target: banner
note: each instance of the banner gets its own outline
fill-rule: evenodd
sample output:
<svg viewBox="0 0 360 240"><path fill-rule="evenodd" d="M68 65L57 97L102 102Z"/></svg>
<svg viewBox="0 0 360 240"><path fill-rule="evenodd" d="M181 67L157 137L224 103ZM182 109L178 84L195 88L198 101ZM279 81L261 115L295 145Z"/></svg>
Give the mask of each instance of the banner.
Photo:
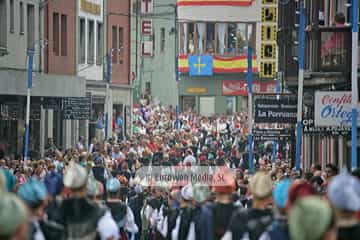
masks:
<svg viewBox="0 0 360 240"><path fill-rule="evenodd" d="M351 92L343 91L332 91L324 92L317 91L315 94L315 110L314 114L315 122L315 126L351 126L352 117L351 108ZM358 126L360 126L360 118L358 118ZM360 109L358 105L358 113L359 115Z"/></svg>
<svg viewBox="0 0 360 240"><path fill-rule="evenodd" d="M254 0L177 0L177 5L180 6L248 6L252 5L252 4Z"/></svg>
<svg viewBox="0 0 360 240"><path fill-rule="evenodd" d="M284 97L279 99L259 98L255 100L255 123L296 123L297 119L297 103L295 99L287 97L287 98Z"/></svg>
<svg viewBox="0 0 360 240"><path fill-rule="evenodd" d="M232 57L227 57L213 56L213 73L242 73L247 71L247 56L245 55L240 55L242 56ZM192 56L184 55L179 55L178 60L178 69L180 73L188 73L189 71L189 58ZM253 68L253 72L258 72L258 67L256 57L254 55L252 64Z"/></svg>
<svg viewBox="0 0 360 240"><path fill-rule="evenodd" d="M303 128L303 133L305 134L314 135L312 134L330 135L334 136L335 135L347 136L350 135L351 129L351 127L349 126L330 126L326 127L316 126L314 124L314 119L312 118L303 118L302 122Z"/></svg>
<svg viewBox="0 0 360 240"><path fill-rule="evenodd" d="M212 76L213 74L213 57L210 55L194 55L188 57L189 67L189 75L192 76Z"/></svg>

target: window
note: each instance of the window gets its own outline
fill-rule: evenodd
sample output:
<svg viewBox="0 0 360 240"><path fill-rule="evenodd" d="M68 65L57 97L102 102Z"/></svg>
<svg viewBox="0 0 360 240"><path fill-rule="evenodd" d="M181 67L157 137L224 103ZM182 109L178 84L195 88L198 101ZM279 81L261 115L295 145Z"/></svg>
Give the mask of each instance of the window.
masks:
<svg viewBox="0 0 360 240"><path fill-rule="evenodd" d="M96 63L97 65L101 65L103 61L103 57L102 59L103 53L103 24L98 22L97 25L97 50L96 59L97 59Z"/></svg>
<svg viewBox="0 0 360 240"><path fill-rule="evenodd" d="M18 3L20 4L19 6L19 10L20 20L19 18L20 23L19 23L20 25L20 29L19 27L20 34L24 34L24 13L23 2Z"/></svg>
<svg viewBox="0 0 360 240"><path fill-rule="evenodd" d="M14 0L10 0L10 32L13 33L14 33Z"/></svg>
<svg viewBox="0 0 360 240"><path fill-rule="evenodd" d="M112 49L117 49L118 38L117 35L117 28L118 27L114 26L112 28ZM112 55L112 61L113 63L117 63L117 54L115 53L111 53Z"/></svg>
<svg viewBox="0 0 360 240"><path fill-rule="evenodd" d="M211 54L215 52L215 24L213 23L207 23L206 26L206 35L207 33L206 40L206 53Z"/></svg>
<svg viewBox="0 0 360 240"><path fill-rule="evenodd" d="M89 20L88 25L88 50L87 63L89 64L93 64L94 62L94 22L93 20Z"/></svg>
<svg viewBox="0 0 360 240"><path fill-rule="evenodd" d="M80 64L84 64L85 62L85 51L86 53L85 46L85 19L80 18L80 37L79 42L80 40L79 46L80 50L79 57L79 62Z"/></svg>
<svg viewBox="0 0 360 240"><path fill-rule="evenodd" d="M62 14L61 17L61 56L67 56L67 16Z"/></svg>
<svg viewBox="0 0 360 240"><path fill-rule="evenodd" d="M160 47L160 51L163 52L164 52L165 48L165 28L161 28L161 32Z"/></svg>
<svg viewBox="0 0 360 240"><path fill-rule="evenodd" d="M198 44L198 53L200 54L204 54L205 52L205 47L204 49L206 37L206 23L197 23L196 26L197 30Z"/></svg>
<svg viewBox="0 0 360 240"><path fill-rule="evenodd" d="M27 7L27 37L28 49L32 49L35 39L35 10L34 5L30 4L28 4Z"/></svg>
<svg viewBox="0 0 360 240"><path fill-rule="evenodd" d="M152 36L153 50L153 54L155 51L155 44L156 46L155 41L155 31L156 33L155 29L154 27Z"/></svg>
<svg viewBox="0 0 360 240"><path fill-rule="evenodd" d="M0 0L0 49L2 48L6 49L7 45L7 18L6 1L8 0Z"/></svg>
<svg viewBox="0 0 360 240"><path fill-rule="evenodd" d="M56 56L60 55L59 54L59 21L59 14L55 12L53 14L53 51Z"/></svg>
<svg viewBox="0 0 360 240"><path fill-rule="evenodd" d="M236 23L230 23L228 24L227 39L227 54L231 55L235 55L236 54L237 36L237 28Z"/></svg>
<svg viewBox="0 0 360 240"><path fill-rule="evenodd" d="M123 40L124 36L123 27L119 27L119 37L118 35L119 39L118 52L116 53L120 56L121 59L122 57L123 56L122 52L123 54L124 41L123 43L124 39ZM120 63L122 63L122 59L121 60L120 58Z"/></svg>
<svg viewBox="0 0 360 240"><path fill-rule="evenodd" d="M146 93L151 94L151 82L146 82L145 85L145 92L148 92Z"/></svg>

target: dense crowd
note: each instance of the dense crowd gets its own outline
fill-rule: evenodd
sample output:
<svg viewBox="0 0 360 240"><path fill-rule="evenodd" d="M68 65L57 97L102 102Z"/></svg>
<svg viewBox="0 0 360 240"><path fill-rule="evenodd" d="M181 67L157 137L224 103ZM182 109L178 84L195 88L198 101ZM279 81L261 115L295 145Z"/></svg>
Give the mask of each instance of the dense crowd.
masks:
<svg viewBox="0 0 360 240"><path fill-rule="evenodd" d="M345 168L339 173L337 167L330 164L324 169L314 164L309 171L295 171L288 156L286 144L274 151L274 144L268 142L255 144L256 159L255 173L250 172L247 157L247 117L245 113L235 113L232 117L218 116L210 118L189 112L179 114L177 120L175 110L171 108L165 109L162 105L146 103L134 110L133 136L117 137L99 142L95 137L88 146L82 136L72 149L61 150L50 139L43 159L24 162L20 159L15 160L6 155L0 157L0 239L155 239L200 240L217 239L267 239L316 240L339 239L360 239L360 170L354 170L351 175ZM209 172L217 166L216 171L212 172L214 179L222 179L222 185L185 182L180 183L145 181L137 173L146 166L165 168L171 166L177 166L180 172L182 168L198 166L209 168Z"/></svg>

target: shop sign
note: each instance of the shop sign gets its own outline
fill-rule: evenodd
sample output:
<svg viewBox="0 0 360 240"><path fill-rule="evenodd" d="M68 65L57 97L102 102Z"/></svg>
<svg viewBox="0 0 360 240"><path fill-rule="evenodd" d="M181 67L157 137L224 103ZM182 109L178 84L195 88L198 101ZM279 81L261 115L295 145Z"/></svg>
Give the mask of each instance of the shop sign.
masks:
<svg viewBox="0 0 360 240"><path fill-rule="evenodd" d="M191 88L187 88L186 91L188 93L207 93L208 91L208 89L203 87L189 87Z"/></svg>
<svg viewBox="0 0 360 240"><path fill-rule="evenodd" d="M242 96L247 96L248 94L248 89L246 81L223 81L222 84L222 95Z"/></svg>
<svg viewBox="0 0 360 240"><path fill-rule="evenodd" d="M258 123L296 123L297 117L297 103L295 99L288 97L283 97L279 99L261 98L255 99L255 122Z"/></svg>
<svg viewBox="0 0 360 240"><path fill-rule="evenodd" d="M99 16L101 13L101 5L99 4L93 3L87 0L81 0L81 2L80 7L82 11L95 15Z"/></svg>
<svg viewBox="0 0 360 240"><path fill-rule="evenodd" d="M314 114L315 122L315 126L351 126L352 118L351 96L351 92L347 91L329 91L325 92L317 91L315 94L315 110ZM357 110L359 115L360 109L359 104ZM358 118L358 126L360 126L360 118Z"/></svg>
<svg viewBox="0 0 360 240"><path fill-rule="evenodd" d="M254 137L254 141L282 141L289 140L292 138L294 138L294 129L254 129L253 132Z"/></svg>
<svg viewBox="0 0 360 240"><path fill-rule="evenodd" d="M332 135L340 135L345 136L350 135L351 129L351 127L349 126L330 126L326 127L316 126L314 124L314 119L312 118L304 118L302 121L303 129L303 133L305 134L314 135L312 134Z"/></svg>
<svg viewBox="0 0 360 240"><path fill-rule="evenodd" d="M88 120L90 119L91 111L91 97L65 97L67 98L63 98L63 103L62 101L63 107L63 119L70 120Z"/></svg>

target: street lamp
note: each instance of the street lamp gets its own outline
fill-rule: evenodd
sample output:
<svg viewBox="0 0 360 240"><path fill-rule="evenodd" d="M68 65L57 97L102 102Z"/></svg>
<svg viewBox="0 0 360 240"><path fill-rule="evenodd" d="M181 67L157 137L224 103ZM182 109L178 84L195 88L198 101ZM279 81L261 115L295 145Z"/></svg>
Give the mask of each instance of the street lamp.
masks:
<svg viewBox="0 0 360 240"><path fill-rule="evenodd" d="M27 54L28 60L27 83L27 96L26 109L25 130L25 134L24 159L24 163L25 167L27 164L28 156L30 125L29 127L30 115L31 91L32 87L33 69L33 63L34 55L36 54L36 50L45 48L48 44L47 40L40 39L42 40L35 41L32 46L32 48L28 50Z"/></svg>
<svg viewBox="0 0 360 240"><path fill-rule="evenodd" d="M106 98L105 103L106 109L105 107L106 112L105 117L105 140L106 140L110 137L112 130L111 132L112 120L112 112L110 91L111 77L111 69L113 53L120 53L125 48L122 46L119 48L112 48L107 55L107 61L106 80Z"/></svg>

